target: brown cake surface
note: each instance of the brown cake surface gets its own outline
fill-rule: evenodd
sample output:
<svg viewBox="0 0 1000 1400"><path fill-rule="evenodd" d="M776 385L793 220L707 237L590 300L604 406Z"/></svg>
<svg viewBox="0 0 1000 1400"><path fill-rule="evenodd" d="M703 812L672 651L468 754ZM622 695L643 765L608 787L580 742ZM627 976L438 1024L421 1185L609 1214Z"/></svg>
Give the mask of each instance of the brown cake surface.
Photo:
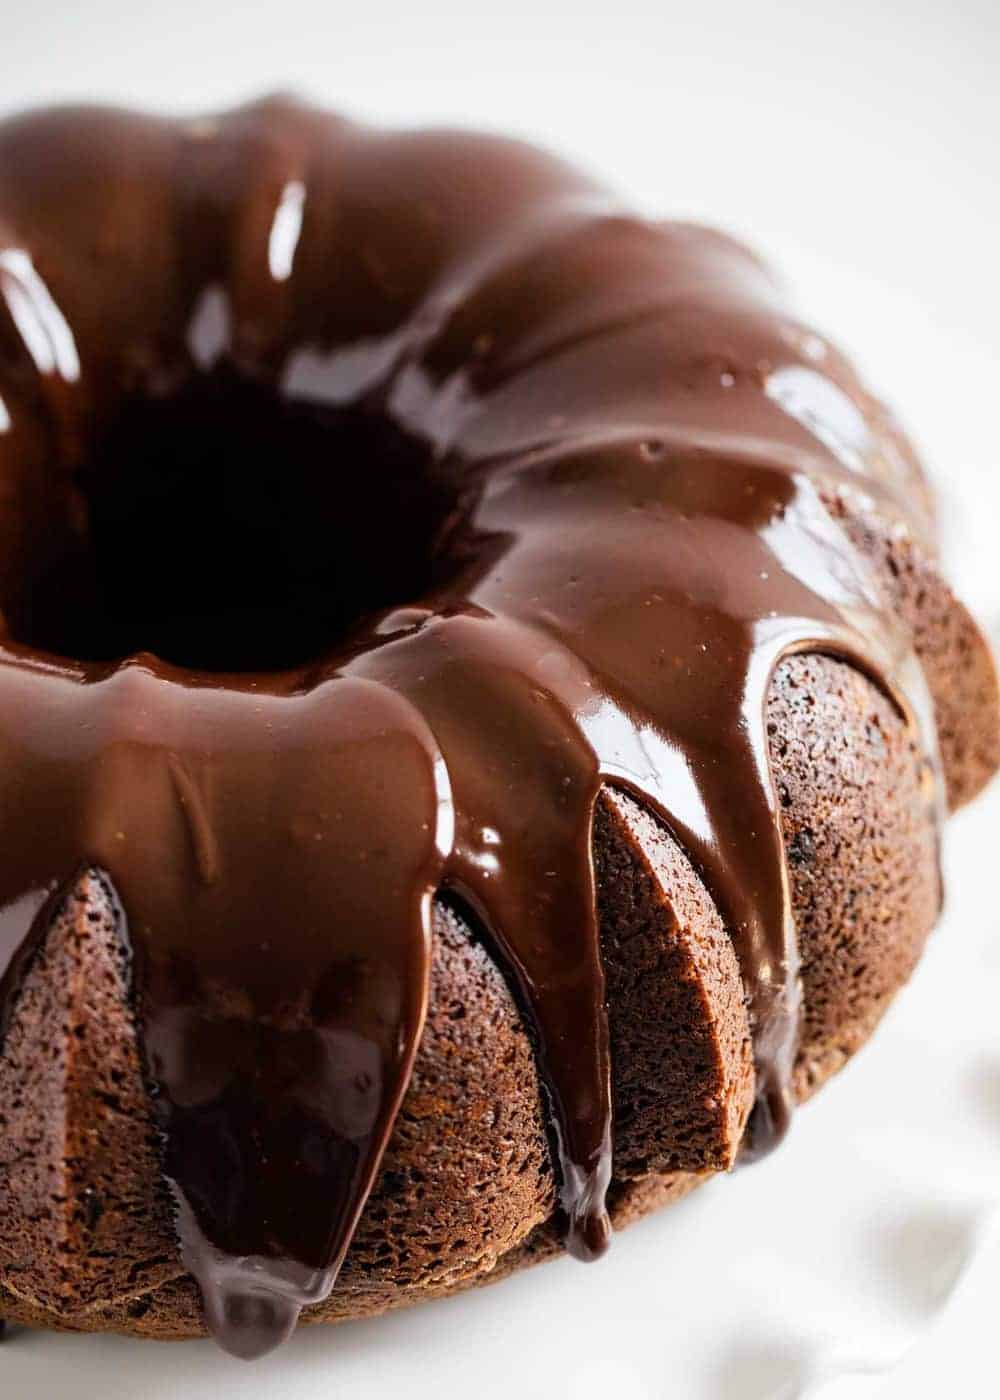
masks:
<svg viewBox="0 0 1000 1400"><path fill-rule="evenodd" d="M0 467L6 505L0 524L0 757L6 777L0 925L0 1314L27 1324L183 1338L211 1330L237 1354L256 1355L303 1321L356 1317L500 1276L559 1247L594 1257L621 1225L776 1142L790 1112L862 1044L915 964L939 906L938 819L985 783L1000 754L996 679L985 642L937 573L927 491L906 440L837 354L789 315L765 268L720 234L636 220L585 179L526 147L463 135L370 133L298 105L272 101L209 122L175 123L96 110L40 114L0 125Z"/></svg>

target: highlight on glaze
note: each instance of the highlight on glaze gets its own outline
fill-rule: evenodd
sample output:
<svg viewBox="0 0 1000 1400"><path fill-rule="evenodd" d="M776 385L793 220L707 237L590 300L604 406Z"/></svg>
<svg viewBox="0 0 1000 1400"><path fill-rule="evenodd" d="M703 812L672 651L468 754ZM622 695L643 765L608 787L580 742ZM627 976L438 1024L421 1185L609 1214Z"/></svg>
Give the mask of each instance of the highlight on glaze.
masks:
<svg viewBox="0 0 1000 1400"><path fill-rule="evenodd" d="M0 812L0 954L8 957L5 1000L56 901L83 865L102 871L135 955L138 1013L185 1264L201 1285L209 1328L235 1354L255 1356L288 1336L301 1309L332 1289L406 1090L426 1011L432 895L445 890L484 928L529 1023L546 1092L567 1248L588 1259L605 1249L615 1124L591 847L593 808L603 783L622 786L667 825L705 881L738 951L754 1035L758 1095L747 1152L763 1152L786 1128L799 1018L798 957L763 719L769 681L783 656L813 648L848 658L880 681L916 730L932 772L938 763L924 680L902 628L882 609L870 567L823 501L847 481L924 530L915 464L904 441L838 356L790 316L767 270L741 246L707 229L639 220L575 171L523 145L469 134L370 131L298 104L274 100L194 124L93 109L46 112L0 125L0 476L20 507L0 547L0 757L8 799Z"/></svg>

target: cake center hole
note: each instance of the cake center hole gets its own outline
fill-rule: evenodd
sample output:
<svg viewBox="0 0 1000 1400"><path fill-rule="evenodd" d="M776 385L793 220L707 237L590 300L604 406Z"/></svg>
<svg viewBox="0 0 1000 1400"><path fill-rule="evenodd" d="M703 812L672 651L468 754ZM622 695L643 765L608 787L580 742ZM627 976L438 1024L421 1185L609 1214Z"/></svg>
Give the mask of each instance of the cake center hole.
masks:
<svg viewBox="0 0 1000 1400"><path fill-rule="evenodd" d="M126 405L78 477L85 527L64 531L17 598L5 605L11 635L27 645L84 660L100 662L147 650L177 665L211 671L267 671L304 663L330 650L368 614L416 599L441 578L433 547L455 504L451 492L431 480L428 448L382 417L356 408L342 409L287 399L226 369L195 379L171 398L134 400Z"/></svg>

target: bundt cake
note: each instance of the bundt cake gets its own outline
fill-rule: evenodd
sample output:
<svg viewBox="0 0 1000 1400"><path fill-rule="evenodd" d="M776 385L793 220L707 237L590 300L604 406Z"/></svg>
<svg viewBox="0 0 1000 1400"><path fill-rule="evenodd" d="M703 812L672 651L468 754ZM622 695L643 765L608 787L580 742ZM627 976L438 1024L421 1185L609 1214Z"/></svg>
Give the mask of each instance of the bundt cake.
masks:
<svg viewBox="0 0 1000 1400"><path fill-rule="evenodd" d="M996 675L984 640L937 573L930 496L906 438L837 352L793 317L767 267L720 233L638 218L576 170L518 143L470 134L372 131L282 98L213 118L179 122L96 108L39 112L0 123L0 1213L0 1316L34 1325L176 1338L212 1333L236 1355L259 1355L304 1322L354 1317L495 1278L564 1246L593 1259L620 1225L776 1143L792 1110L864 1042L914 965L939 906L938 819L982 787L1000 755Z"/></svg>

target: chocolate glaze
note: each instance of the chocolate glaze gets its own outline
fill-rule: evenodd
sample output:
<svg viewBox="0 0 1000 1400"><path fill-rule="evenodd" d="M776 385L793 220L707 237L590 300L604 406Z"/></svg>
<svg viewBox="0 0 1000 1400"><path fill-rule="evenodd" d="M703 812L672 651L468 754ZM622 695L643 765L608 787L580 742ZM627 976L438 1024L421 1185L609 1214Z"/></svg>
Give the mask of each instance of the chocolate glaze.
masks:
<svg viewBox="0 0 1000 1400"><path fill-rule="evenodd" d="M613 1135L608 1037L595 908L590 822L601 783L621 784L662 819L691 856L721 911L740 957L754 1030L758 1086L751 1147L759 1153L785 1129L799 1013L796 945L762 713L773 668L791 651L814 648L850 658L885 687L914 726L936 773L935 733L910 639L884 610L869 566L823 503L837 489L883 502L918 534L929 528L918 470L903 438L837 354L788 315L770 275L744 248L709 230L641 221L574 171L522 145L459 133L376 133L280 99L200 122L172 122L95 109L42 113L0 125L0 597L8 630L0 652L0 958L7 1004L56 900L83 865L100 869L119 904L136 963L137 1004L186 1264L201 1284L209 1327L232 1352L256 1356L289 1333L301 1308L332 1288L406 1087L426 1009L430 898L443 890L478 918L526 1010L548 1096L568 1248L589 1259L606 1248Z"/></svg>

